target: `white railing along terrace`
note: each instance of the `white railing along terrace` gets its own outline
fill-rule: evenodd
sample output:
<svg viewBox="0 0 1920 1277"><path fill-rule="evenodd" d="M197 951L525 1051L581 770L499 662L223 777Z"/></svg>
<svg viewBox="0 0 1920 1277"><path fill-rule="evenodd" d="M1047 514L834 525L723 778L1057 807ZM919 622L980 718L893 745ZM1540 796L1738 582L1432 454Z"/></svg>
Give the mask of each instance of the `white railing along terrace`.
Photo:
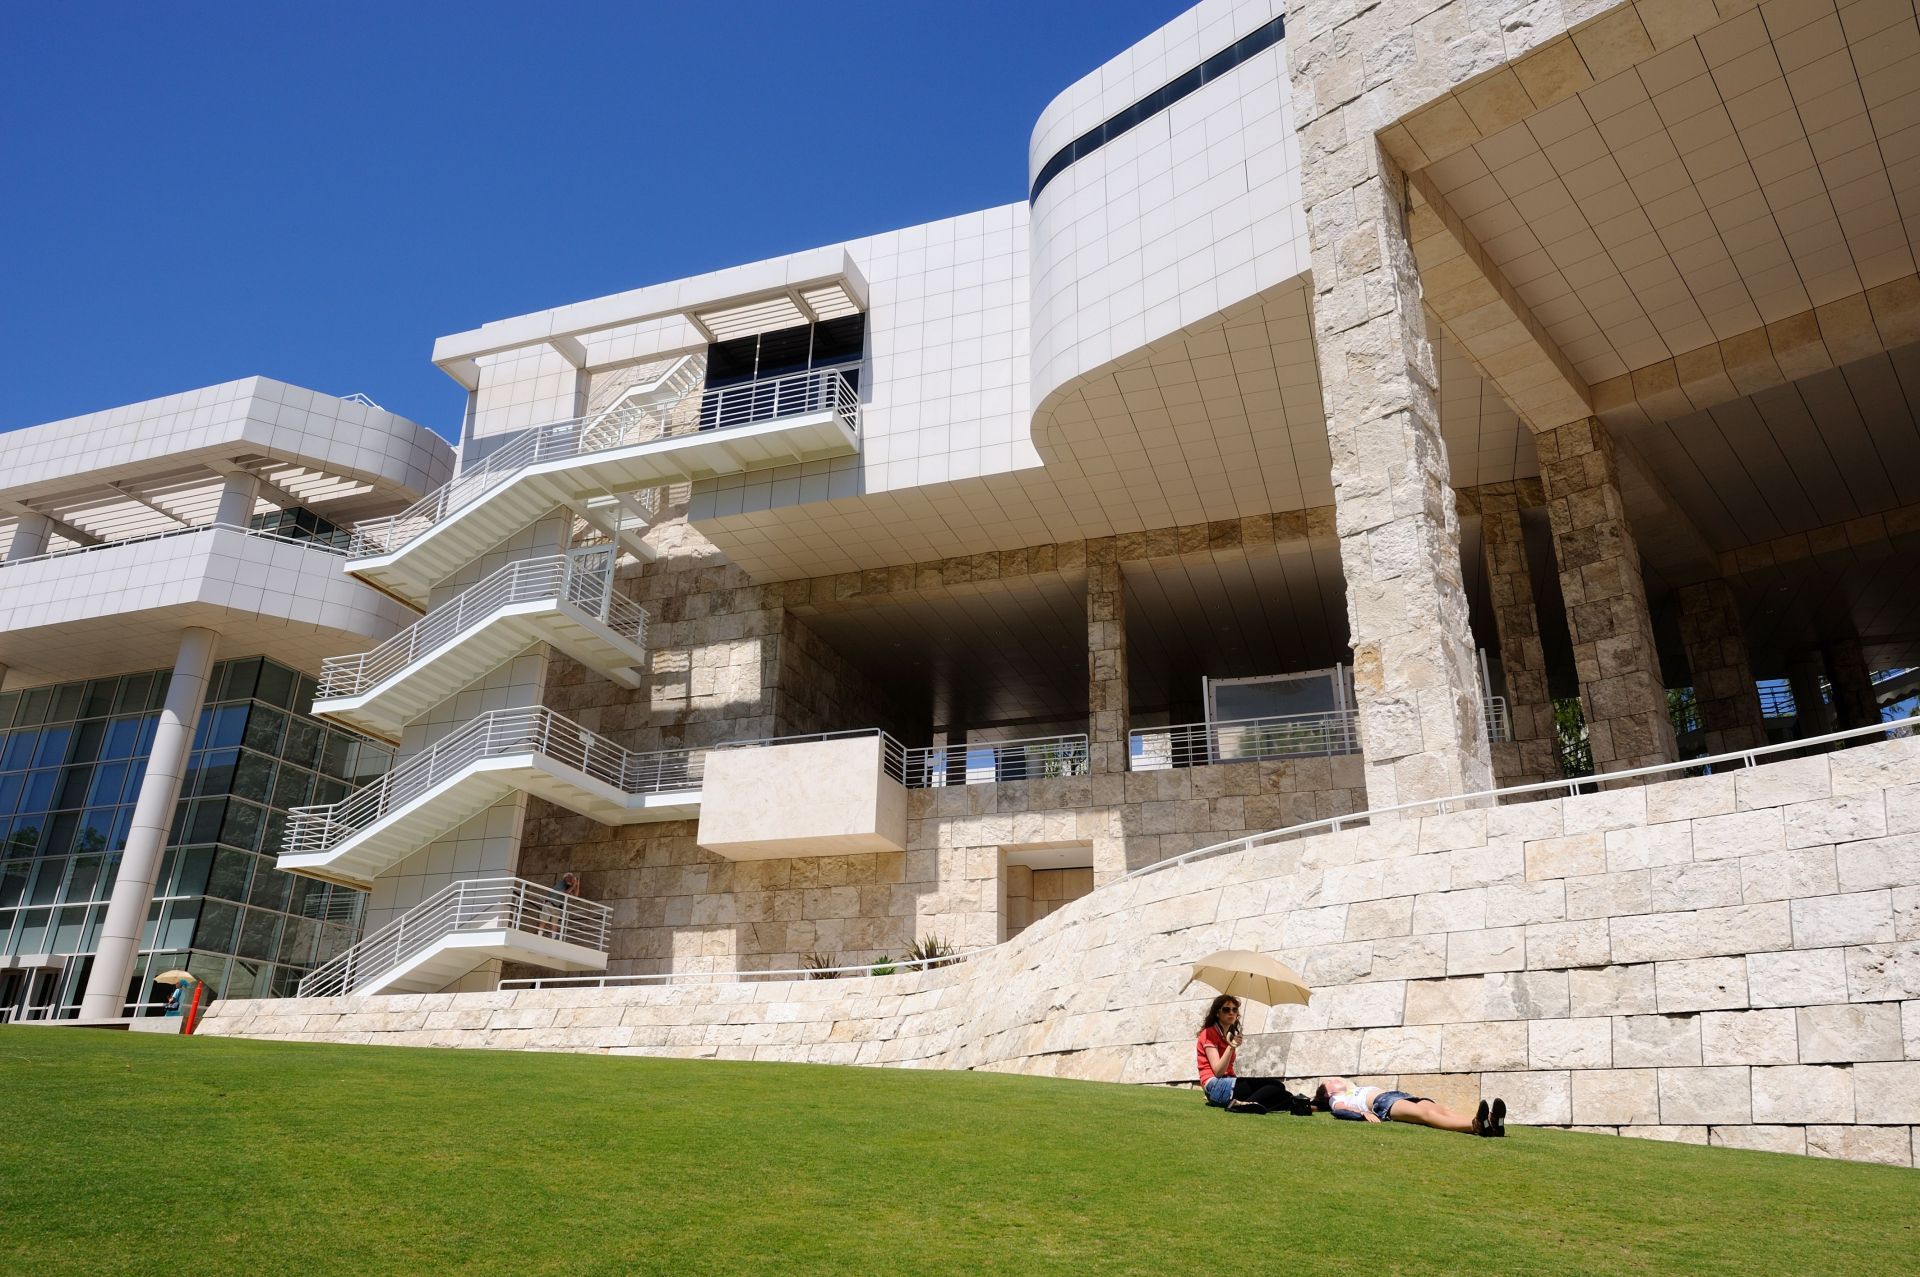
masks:
<svg viewBox="0 0 1920 1277"><path fill-rule="evenodd" d="M224 523L211 523L173 529L87 545L72 547L0 562L0 570L35 563L112 550L127 546L217 531L225 531L254 538L298 546L305 549L337 556L345 556L347 551L323 541Z"/></svg>
<svg viewBox="0 0 1920 1277"><path fill-rule="evenodd" d="M608 942L611 908L570 895L551 887L514 877L456 881L304 977L298 987L298 997L332 996L351 992L358 980L391 971L455 934L502 930L530 933L604 954Z"/></svg>
<svg viewBox="0 0 1920 1277"><path fill-rule="evenodd" d="M1129 770L1138 772L1287 757L1317 757L1352 754L1361 751L1355 710L1345 710L1133 729L1129 734ZM1482 699L1488 739L1501 742L1511 737L1506 700L1496 696Z"/></svg>
<svg viewBox="0 0 1920 1277"><path fill-rule="evenodd" d="M1492 807L1504 799L1576 794L1595 785L1670 779L1701 770L1724 770L1726 766L1752 767L1787 756L1822 752L1879 737L1904 737L1920 731L1920 714L1903 719L1760 748L1674 762L1651 767L1448 796L1383 807L1318 820L1211 845L1131 870L1113 881L1131 881L1209 857L1365 824L1378 817L1420 814L1441 814L1458 808ZM564 977L501 981L500 988L547 988L649 983L704 983L807 978L816 974L811 968L780 971L693 971L611 976ZM899 962L886 964L903 971L924 966L939 966L992 953L1018 942L1018 938L919 963ZM832 969L845 974L871 973L874 964Z"/></svg>
<svg viewBox="0 0 1920 1277"><path fill-rule="evenodd" d="M825 369L683 395L661 403L624 402L600 413L527 429L497 448L477 466L458 475L399 514L356 524L349 550L354 558L394 552L450 515L533 465L585 456L660 439L778 420L786 417L832 410L858 435L858 400L846 375L838 369ZM697 413L675 412L694 393L701 395ZM657 494L642 499L657 503Z"/></svg>
<svg viewBox="0 0 1920 1277"><path fill-rule="evenodd" d="M357 695L377 685L504 606L549 599L565 599L632 642L643 646L647 614L636 602L612 589L615 556L611 550L598 555L564 554L508 563L422 617L418 622L365 653L324 659L317 694L322 699Z"/></svg>
<svg viewBox="0 0 1920 1277"><path fill-rule="evenodd" d="M1088 774L1088 738L1084 733L949 746L906 747L885 730L868 728L729 742L710 748L727 750L841 739L878 737L882 744L882 766L884 773L908 789Z"/></svg>

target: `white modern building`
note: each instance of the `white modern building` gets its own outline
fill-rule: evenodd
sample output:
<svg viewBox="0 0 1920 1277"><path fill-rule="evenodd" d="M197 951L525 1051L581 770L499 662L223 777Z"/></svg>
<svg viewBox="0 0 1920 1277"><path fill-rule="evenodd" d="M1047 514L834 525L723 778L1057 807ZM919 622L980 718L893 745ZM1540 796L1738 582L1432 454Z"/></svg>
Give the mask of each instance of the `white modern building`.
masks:
<svg viewBox="0 0 1920 1277"><path fill-rule="evenodd" d="M345 526L405 504L449 477L452 451L432 433L363 401L338 399L259 377L0 435L0 819L0 1016L114 1018L154 1002L149 974L184 966L221 994L290 992L300 975L355 940L364 900L273 869L288 808L378 779L392 755L382 743L323 725L308 713L322 655L383 640L407 623L407 608L341 572Z"/></svg>

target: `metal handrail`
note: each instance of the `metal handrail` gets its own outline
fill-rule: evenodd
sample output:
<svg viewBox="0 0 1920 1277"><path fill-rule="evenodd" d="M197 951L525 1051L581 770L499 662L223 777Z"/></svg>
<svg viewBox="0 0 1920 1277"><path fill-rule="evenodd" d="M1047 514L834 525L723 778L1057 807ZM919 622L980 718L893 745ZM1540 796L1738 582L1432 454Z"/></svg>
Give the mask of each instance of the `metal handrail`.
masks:
<svg viewBox="0 0 1920 1277"><path fill-rule="evenodd" d="M837 966L719 972L690 971L631 974L520 978L499 981L500 989L582 988L617 987L625 985L711 982L718 979L733 981L843 978L906 973L952 965L1003 948L1008 941L993 945L920 959L888 959Z"/></svg>
<svg viewBox="0 0 1920 1277"><path fill-rule="evenodd" d="M307 997L352 993L358 978L388 972L456 933L493 930L528 932L603 953L608 949L611 907L518 877L461 880L450 885L302 978L297 995Z"/></svg>
<svg viewBox="0 0 1920 1277"><path fill-rule="evenodd" d="M577 606L634 644L643 646L647 614L636 602L612 589L615 564L612 550L602 555L563 554L508 563L424 616L419 621L365 653L324 659L316 697L324 699L357 695L386 680L504 606L547 599L562 600Z"/></svg>
<svg viewBox="0 0 1920 1277"><path fill-rule="evenodd" d="M1303 714L1271 716L1134 729L1129 732L1129 770L1139 772L1275 758L1350 755L1361 751L1356 714L1352 709ZM1505 697L1483 697L1484 728L1490 741L1510 740L1510 724Z"/></svg>
<svg viewBox="0 0 1920 1277"><path fill-rule="evenodd" d="M1090 751L1088 734L1080 733L987 742L960 742L952 745L919 747L904 751L904 773L896 778L909 788L928 788L954 785L1088 775L1090 771ZM984 766L973 765L976 755L988 755ZM976 783L975 773L985 773Z"/></svg>
<svg viewBox="0 0 1920 1277"><path fill-rule="evenodd" d="M346 556L347 550L321 541L226 523L216 522L167 530L82 546L75 546L31 556L0 562L0 569L11 568L33 563L114 549L131 545L214 531L226 531L259 539L279 542L337 556Z"/></svg>
<svg viewBox="0 0 1920 1277"><path fill-rule="evenodd" d="M660 439L754 424L817 411L833 411L858 434L858 398L845 374L837 368L805 371L784 377L701 391L689 390L661 403L623 401L599 413L531 428L511 437L477 466L463 472L397 515L355 524L349 551L354 558L394 552L444 519L533 465L578 457ZM698 412L677 412L683 404L697 401ZM672 369L660 381L671 382Z"/></svg>

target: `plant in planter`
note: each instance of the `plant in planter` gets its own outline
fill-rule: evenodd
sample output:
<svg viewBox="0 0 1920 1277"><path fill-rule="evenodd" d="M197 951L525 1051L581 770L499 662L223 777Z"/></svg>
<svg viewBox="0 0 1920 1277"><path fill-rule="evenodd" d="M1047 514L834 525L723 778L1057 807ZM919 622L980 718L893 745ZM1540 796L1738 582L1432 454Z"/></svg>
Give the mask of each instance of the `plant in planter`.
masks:
<svg viewBox="0 0 1920 1277"><path fill-rule="evenodd" d="M802 960L802 964L810 972L808 979L829 979L838 978L845 973L835 969L835 956L829 953L814 951L805 955Z"/></svg>
<svg viewBox="0 0 1920 1277"><path fill-rule="evenodd" d="M897 968L895 962L890 956L884 955L870 969L870 975L881 976L896 974Z"/></svg>
<svg viewBox="0 0 1920 1277"><path fill-rule="evenodd" d="M931 934L909 944L904 954L905 960L928 969L946 965L956 960L953 956L955 952L954 946L943 938Z"/></svg>

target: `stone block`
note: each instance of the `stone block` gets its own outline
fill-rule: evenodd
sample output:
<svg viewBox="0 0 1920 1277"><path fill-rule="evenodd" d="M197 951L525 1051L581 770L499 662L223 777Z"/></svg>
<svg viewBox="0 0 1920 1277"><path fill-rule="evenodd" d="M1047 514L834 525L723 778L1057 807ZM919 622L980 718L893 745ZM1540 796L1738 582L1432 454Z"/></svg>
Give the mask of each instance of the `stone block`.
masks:
<svg viewBox="0 0 1920 1277"><path fill-rule="evenodd" d="M1365 973L1376 979L1396 978L1421 979L1445 975L1445 935L1437 935L1384 938L1370 943L1371 956Z"/></svg>
<svg viewBox="0 0 1920 1277"><path fill-rule="evenodd" d="M1521 1019L1533 1020L1565 1017L1568 1013L1568 972L1548 971L1490 973L1482 977L1484 1018L1491 1020Z"/></svg>
<svg viewBox="0 0 1920 1277"><path fill-rule="evenodd" d="M1701 1013L1700 1018L1701 1063L1707 1065L1739 1064L1750 1065L1777 1065L1799 1063L1796 1014L1792 1009L1774 1009Z"/></svg>
<svg viewBox="0 0 1920 1277"><path fill-rule="evenodd" d="M1920 1060L1889 1063L1860 1063L1852 1069L1853 1092L1858 1115L1852 1120L1872 1124L1920 1124Z"/></svg>
<svg viewBox="0 0 1920 1277"><path fill-rule="evenodd" d="M1603 1069L1612 1067L1612 1021L1606 1018L1533 1021L1528 1026L1528 1066L1532 1069Z"/></svg>
<svg viewBox="0 0 1920 1277"><path fill-rule="evenodd" d="M1450 933L1448 937L1448 975L1460 975L1525 969L1525 927L1514 927Z"/></svg>
<svg viewBox="0 0 1920 1277"><path fill-rule="evenodd" d="M1826 798L1833 792L1828 761L1825 756L1817 756L1773 762L1734 773L1738 806L1743 810L1782 806Z"/></svg>
<svg viewBox="0 0 1920 1277"><path fill-rule="evenodd" d="M1650 870L1635 869L1567 879L1565 883L1568 919L1605 919L1651 912Z"/></svg>
<svg viewBox="0 0 1920 1277"><path fill-rule="evenodd" d="M1361 1028L1398 1025L1402 1023L1406 985L1404 981L1381 981L1340 986L1322 991L1315 999L1316 1004L1324 1002L1328 1028Z"/></svg>
<svg viewBox="0 0 1920 1277"><path fill-rule="evenodd" d="M1702 1064L1701 1017L1697 1014L1624 1016L1612 1019L1612 1060L1615 1067L1629 1068L1694 1066Z"/></svg>
<svg viewBox="0 0 1920 1277"><path fill-rule="evenodd" d="M1562 833L1560 802L1554 798L1512 804L1488 809L1486 813L1486 831L1489 839L1516 838L1527 840L1554 837Z"/></svg>
<svg viewBox="0 0 1920 1277"><path fill-rule="evenodd" d="M1356 902L1348 906L1345 939L1351 941L1410 935L1414 896L1404 896L1394 899Z"/></svg>
<svg viewBox="0 0 1920 1277"><path fill-rule="evenodd" d="M1848 993L1846 951L1839 948L1751 954L1747 959L1749 1004L1755 1007L1797 1006L1847 1001Z"/></svg>
<svg viewBox="0 0 1920 1277"><path fill-rule="evenodd" d="M1855 1121L1855 1089L1853 1073L1843 1067L1809 1065L1755 1067L1751 1070L1753 1103L1752 1121L1763 1124L1849 1123Z"/></svg>
<svg viewBox="0 0 1920 1277"><path fill-rule="evenodd" d="M1639 786L1599 792L1562 799L1562 823L1565 834L1603 833L1610 830L1644 825L1648 823L1645 790Z"/></svg>
<svg viewBox="0 0 1920 1277"><path fill-rule="evenodd" d="M1284 1067L1289 1076L1349 1076L1359 1072L1360 1047L1363 1035L1361 1031L1349 1029L1300 1032L1289 1034Z"/></svg>
<svg viewBox="0 0 1920 1277"><path fill-rule="evenodd" d="M1410 981L1406 986L1405 1023L1409 1025L1434 1024L1481 1020L1486 1018L1486 985L1483 977L1474 976L1457 979L1423 980Z"/></svg>
<svg viewBox="0 0 1920 1277"><path fill-rule="evenodd" d="M1628 965L1568 971L1569 1014L1580 1016L1644 1014L1656 1012L1657 1006L1655 964Z"/></svg>
<svg viewBox="0 0 1920 1277"><path fill-rule="evenodd" d="M1789 848L1863 840L1886 835L1885 802L1879 794L1832 798L1793 804L1784 809L1786 843Z"/></svg>
<svg viewBox="0 0 1920 1277"><path fill-rule="evenodd" d="M1893 835L1908 833L1920 833L1920 785L1908 785L1886 790L1883 795L1886 806L1888 834Z"/></svg>
<svg viewBox="0 0 1920 1277"><path fill-rule="evenodd" d="M1659 1070L1662 1122L1674 1124L1697 1124L1744 1123L1751 1120L1751 1091L1748 1068L1735 1066L1688 1068L1663 1068Z"/></svg>
<svg viewBox="0 0 1920 1277"><path fill-rule="evenodd" d="M1920 885L1920 834L1900 834L1882 838L1867 839L1836 848L1838 891L1853 892L1877 888L1888 888Z"/></svg>
<svg viewBox="0 0 1920 1277"><path fill-rule="evenodd" d="M1912 737L1897 740L1854 746L1825 755L1830 766L1832 794L1867 794L1920 783L1920 743Z"/></svg>
<svg viewBox="0 0 1920 1277"><path fill-rule="evenodd" d="M1741 1008L1748 1005L1748 968L1745 960L1729 957L1655 963L1657 1010L1662 1013Z"/></svg>
<svg viewBox="0 0 1920 1277"><path fill-rule="evenodd" d="M1605 836L1608 870L1615 872L1689 863L1694 859L1691 821L1678 821L1610 831Z"/></svg>
<svg viewBox="0 0 1920 1277"><path fill-rule="evenodd" d="M1854 1000L1869 1001L1920 998L1920 941L1905 941L1891 944L1858 946L1844 950L1845 984ZM1841 999L1829 998L1822 1001L1836 1001Z"/></svg>
<svg viewBox="0 0 1920 1277"><path fill-rule="evenodd" d="M1411 1094L1430 1098L1458 1112L1473 1113L1482 1094L1481 1077L1479 1073L1450 1073L1402 1074L1397 1085Z"/></svg>
<svg viewBox="0 0 1920 1277"><path fill-rule="evenodd" d="M1507 1102L1509 1120L1515 1124L1536 1125L1564 1125L1572 1122L1571 1084L1568 1072L1563 1071L1531 1071L1482 1074L1481 1091L1489 1100L1498 1096Z"/></svg>
<svg viewBox="0 0 1920 1277"><path fill-rule="evenodd" d="M1677 1143L1685 1143L1705 1146L1709 1141L1709 1128L1705 1126L1641 1126L1620 1128L1617 1134L1623 1137Z"/></svg>
<svg viewBox="0 0 1920 1277"><path fill-rule="evenodd" d="M1721 860L1656 867L1650 871L1650 913L1705 909L1744 904L1741 862Z"/></svg>
<svg viewBox="0 0 1920 1277"><path fill-rule="evenodd" d="M1543 969L1606 965L1610 960L1610 942L1607 923L1603 918L1582 921L1534 924L1526 928L1526 956L1528 969Z"/></svg>
<svg viewBox="0 0 1920 1277"><path fill-rule="evenodd" d="M1343 941L1345 937L1348 906L1343 904L1319 908L1294 910L1288 914L1283 932L1282 946L1289 948L1301 948Z"/></svg>
<svg viewBox="0 0 1920 1277"><path fill-rule="evenodd" d="M1713 1146L1755 1151L1804 1155L1807 1149L1804 1131L1801 1127L1783 1126L1727 1125L1711 1128L1710 1142Z"/></svg>
<svg viewBox="0 0 1920 1277"><path fill-rule="evenodd" d="M1526 863L1521 844L1516 840L1449 853L1449 886L1454 889L1464 889L1522 880L1526 875Z"/></svg>
<svg viewBox="0 0 1920 1277"><path fill-rule="evenodd" d="M1771 808L1692 820L1692 847L1694 860L1708 860L1752 856L1785 849L1784 822L1779 808Z"/></svg>
<svg viewBox="0 0 1920 1277"><path fill-rule="evenodd" d="M1525 843L1525 878L1536 881L1591 875L1605 872L1609 867L1604 837L1597 833L1536 840Z"/></svg>
<svg viewBox="0 0 1920 1277"><path fill-rule="evenodd" d="M1735 774L1722 773L1712 775L1653 783L1645 787L1647 818L1649 825L1731 813L1736 810Z"/></svg>
<svg viewBox="0 0 1920 1277"><path fill-rule="evenodd" d="M1571 1072L1572 1121L1580 1125L1613 1126L1660 1124L1659 1082L1657 1069L1610 1069Z"/></svg>
<svg viewBox="0 0 1920 1277"><path fill-rule="evenodd" d="M1894 919L1895 941L1920 940L1920 887L1894 888L1890 894Z"/></svg>
<svg viewBox="0 0 1920 1277"><path fill-rule="evenodd" d="M1791 902L1794 944L1801 948L1822 948L1891 942L1895 937L1890 891L1878 890L1797 900Z"/></svg>
<svg viewBox="0 0 1920 1277"><path fill-rule="evenodd" d="M1905 1057L1899 1002L1879 1002L1800 1007L1796 1012L1800 1063L1854 1063L1864 1061L1899 1061Z"/></svg>
<svg viewBox="0 0 1920 1277"><path fill-rule="evenodd" d="M1477 1072L1524 1069L1528 1067L1529 1026L1525 1022L1506 1021L1494 1023L1451 1024L1444 1027L1441 1052L1441 1068L1448 1072Z"/></svg>
<svg viewBox="0 0 1920 1277"><path fill-rule="evenodd" d="M1695 958L1791 948L1793 937L1788 906L1782 901L1759 904L1612 919L1610 927L1613 958L1617 963Z"/></svg>
<svg viewBox="0 0 1920 1277"><path fill-rule="evenodd" d="M1830 846L1818 846L1744 857L1739 860L1744 902L1749 903L1837 894L1841 889L1834 848Z"/></svg>
<svg viewBox="0 0 1920 1277"><path fill-rule="evenodd" d="M1486 888L1486 926L1495 928L1565 920L1566 915L1566 891L1561 880L1496 885Z"/></svg>
<svg viewBox="0 0 1920 1277"><path fill-rule="evenodd" d="M1412 1026L1368 1029L1362 1037L1359 1070L1363 1074L1399 1074L1407 1072L1438 1072L1441 1067L1443 1027L1439 1025Z"/></svg>
<svg viewBox="0 0 1920 1277"><path fill-rule="evenodd" d="M1413 934L1478 930L1486 926L1486 888L1470 888L1462 890L1425 894L1415 898L1411 916L1411 929Z"/></svg>
<svg viewBox="0 0 1920 1277"><path fill-rule="evenodd" d="M1822 1126L1806 1127L1807 1154L1811 1156L1903 1166L1913 1166L1911 1128L1900 1126L1837 1125Z"/></svg>

